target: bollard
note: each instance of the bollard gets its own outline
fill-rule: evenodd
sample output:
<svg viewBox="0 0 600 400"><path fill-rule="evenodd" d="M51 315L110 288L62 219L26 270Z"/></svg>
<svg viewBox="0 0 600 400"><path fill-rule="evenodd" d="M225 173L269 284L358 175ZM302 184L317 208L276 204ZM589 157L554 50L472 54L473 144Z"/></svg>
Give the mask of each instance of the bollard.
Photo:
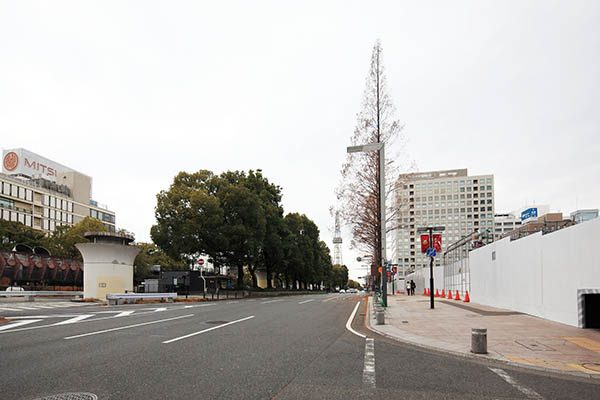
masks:
<svg viewBox="0 0 600 400"><path fill-rule="evenodd" d="M382 311L377 311L376 314L376 324L379 325L384 325L385 323L384 312Z"/></svg>
<svg viewBox="0 0 600 400"><path fill-rule="evenodd" d="M478 354L487 354L487 328L472 328L471 333L472 333L471 348L471 352Z"/></svg>

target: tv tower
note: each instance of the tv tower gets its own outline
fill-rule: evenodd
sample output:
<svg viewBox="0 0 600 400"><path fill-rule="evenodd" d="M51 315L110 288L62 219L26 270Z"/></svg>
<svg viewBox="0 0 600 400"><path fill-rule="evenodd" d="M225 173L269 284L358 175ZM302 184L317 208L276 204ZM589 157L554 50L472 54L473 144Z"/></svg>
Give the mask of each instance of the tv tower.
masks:
<svg viewBox="0 0 600 400"><path fill-rule="evenodd" d="M336 211L335 222L335 229L333 241L334 245L334 264L343 265L342 254L342 240L339 219L339 213L340 212Z"/></svg>

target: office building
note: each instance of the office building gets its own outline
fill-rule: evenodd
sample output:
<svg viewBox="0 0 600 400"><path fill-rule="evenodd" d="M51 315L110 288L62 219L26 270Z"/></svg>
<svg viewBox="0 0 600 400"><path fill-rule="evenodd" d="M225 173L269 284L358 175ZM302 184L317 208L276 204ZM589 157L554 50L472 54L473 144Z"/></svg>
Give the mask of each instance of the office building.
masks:
<svg viewBox="0 0 600 400"><path fill-rule="evenodd" d="M593 219L598 217L599 213L599 209L584 209L580 210L577 210L571 213L570 216L571 220L572 220L577 224L585 222Z"/></svg>
<svg viewBox="0 0 600 400"><path fill-rule="evenodd" d="M522 224L513 230L502 234L501 238L509 237L514 240L539 232L546 234L562 229L569 226L575 225L574 221L568 218L563 218L563 214L559 212L555 213L545 213L537 217L524 219Z"/></svg>
<svg viewBox="0 0 600 400"><path fill-rule="evenodd" d="M436 226L444 226L445 230L442 235L442 253L449 245L474 232L485 230L492 232L494 228L494 178L492 174L468 176L468 169L458 169L405 174L401 175L395 184L394 203L395 223L392 224L395 229L391 232L391 251L393 263L397 263L400 275L429 266L429 258L421 252L419 227ZM442 256L435 258L435 265L440 265Z"/></svg>
<svg viewBox="0 0 600 400"><path fill-rule="evenodd" d="M537 220L538 215L544 215L548 213L550 209L549 205L526 205L512 212L501 214L495 214L494 219L495 223L494 230L494 239L497 240L504 236L507 233L519 228L523 224Z"/></svg>
<svg viewBox="0 0 600 400"><path fill-rule="evenodd" d="M0 174L0 218L9 221L15 221L48 233L54 231L58 226L65 225L72 226L88 216L99 219L111 231L115 231L115 213L92 199L92 178L58 163L24 149L3 150L2 174Z"/></svg>

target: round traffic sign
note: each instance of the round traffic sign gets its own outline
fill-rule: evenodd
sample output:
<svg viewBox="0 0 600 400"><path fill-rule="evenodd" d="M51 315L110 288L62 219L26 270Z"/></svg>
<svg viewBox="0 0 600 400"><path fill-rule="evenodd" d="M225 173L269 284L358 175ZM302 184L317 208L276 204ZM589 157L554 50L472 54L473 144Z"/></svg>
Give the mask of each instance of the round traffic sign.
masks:
<svg viewBox="0 0 600 400"><path fill-rule="evenodd" d="M203 266L204 262L204 259L200 258L198 261L198 264L201 266Z"/></svg>

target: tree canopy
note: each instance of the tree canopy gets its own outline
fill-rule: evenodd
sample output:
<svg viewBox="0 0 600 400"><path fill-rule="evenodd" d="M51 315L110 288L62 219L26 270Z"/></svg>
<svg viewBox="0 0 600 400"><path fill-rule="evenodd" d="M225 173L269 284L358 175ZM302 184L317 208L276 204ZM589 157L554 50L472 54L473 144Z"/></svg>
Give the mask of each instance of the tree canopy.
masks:
<svg viewBox="0 0 600 400"><path fill-rule="evenodd" d="M161 191L157 196L157 205L155 209L156 224L151 228L151 236L155 244L173 259L188 263L201 254L206 254L216 266L227 266L237 269L237 287L243 287L244 268L250 274L253 286L257 288L258 282L256 272L260 270L266 272L268 288L273 280L287 287L305 287L309 284L327 284L330 276L332 267L327 246L319 240L319 228L307 216L294 213L285 215L281 203L281 188L268 180L260 171L228 171L218 175L206 169L194 173L180 172L175 178L168 190Z"/></svg>

